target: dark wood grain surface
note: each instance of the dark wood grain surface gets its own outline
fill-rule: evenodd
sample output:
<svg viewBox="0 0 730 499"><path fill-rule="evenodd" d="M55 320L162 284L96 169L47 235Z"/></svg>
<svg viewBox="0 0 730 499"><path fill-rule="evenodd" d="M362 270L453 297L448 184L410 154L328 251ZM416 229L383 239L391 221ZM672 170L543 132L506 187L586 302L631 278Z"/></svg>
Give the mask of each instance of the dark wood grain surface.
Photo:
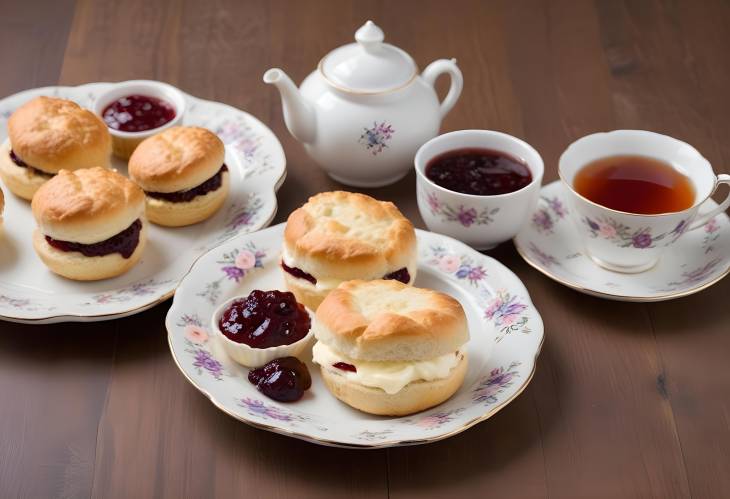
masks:
<svg viewBox="0 0 730 499"><path fill-rule="evenodd" d="M325 448L251 428L219 412L180 375L168 351L163 322L169 301L134 317L109 322L34 326L0 323L0 497L284 497L495 497L730 498L730 278L697 295L670 302L647 304L609 302L576 293L531 270L508 242L489 253L514 270L527 286L546 323L546 342L532 383L524 393L492 419L450 439L425 446L368 451ZM422 68L434 58L457 57L465 78L464 93L441 129L483 128L505 131L527 140L542 153L546 166L545 182L555 180L557 157L570 142L590 132L619 128L651 129L695 144L719 171L730 172L730 3L721 0L561 1L298 1L4 0L0 2L0 95L45 85L147 78L165 80L201 98L222 101L251 112L272 128L286 149L289 177L279 193L279 223L312 193L341 187L320 171L284 128L278 94L260 81L265 69L280 66L300 82L328 50L351 40L354 30L369 17L381 24L390 41L410 52ZM365 192L394 202L419 226L424 226L416 209L413 174L392 186Z"/></svg>

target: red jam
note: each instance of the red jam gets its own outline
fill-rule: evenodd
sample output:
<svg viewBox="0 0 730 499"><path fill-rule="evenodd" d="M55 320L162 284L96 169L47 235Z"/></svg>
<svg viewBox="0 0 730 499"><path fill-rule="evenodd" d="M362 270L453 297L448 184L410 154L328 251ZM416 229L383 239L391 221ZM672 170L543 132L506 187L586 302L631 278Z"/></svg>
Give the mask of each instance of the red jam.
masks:
<svg viewBox="0 0 730 499"><path fill-rule="evenodd" d="M385 280L394 280L399 281L405 284L409 284L411 277L407 268L404 267L398 270L388 274L382 278Z"/></svg>
<svg viewBox="0 0 730 499"><path fill-rule="evenodd" d="M288 267L282 260L281 265L284 271L297 278L305 279L316 286L317 280L315 277L299 268L295 267ZM407 285L410 281L411 277L408 269L404 267L383 277L384 280L397 280Z"/></svg>
<svg viewBox="0 0 730 499"><path fill-rule="evenodd" d="M296 302L294 295L290 292L253 290L246 298L236 300L230 304L220 317L219 328L224 335L231 340L238 343L243 343L253 348L266 348L292 344L304 338L309 332L311 325L311 319L304 306Z"/></svg>
<svg viewBox="0 0 730 499"><path fill-rule="evenodd" d="M298 278L304 279L308 281L314 285L316 285L317 281L315 277L310 274L305 272L301 269L294 267L288 267L282 260L281 265L283 270L295 277Z"/></svg>
<svg viewBox="0 0 730 499"><path fill-rule="evenodd" d="M311 387L311 377L305 364L295 357L285 357L273 360L261 367L250 371L248 375L249 381L256 386L258 390L268 397L281 402L290 402L298 400L303 396L304 391Z"/></svg>
<svg viewBox="0 0 730 499"><path fill-rule="evenodd" d="M102 118L109 128L126 132L142 132L161 127L174 119L176 115L175 108L169 103L161 99L143 95L135 94L119 98L107 106L102 113Z"/></svg>
<svg viewBox="0 0 730 499"><path fill-rule="evenodd" d="M437 156L430 160L426 167L425 172L427 178L441 187L456 192L473 195L496 195L514 192L527 186L532 180L531 172L524 162L503 152L479 148L464 148L446 152Z"/></svg>
<svg viewBox="0 0 730 499"><path fill-rule="evenodd" d="M151 197L177 203L180 202L188 202L194 199L195 197L204 195L208 193L216 190L222 186L222 173L229 170L225 164L224 164L216 174L201 184L188 190L166 193L146 191L146 194Z"/></svg>
<svg viewBox="0 0 730 499"><path fill-rule="evenodd" d="M125 230L110 238L100 242L88 244L58 240L54 239L49 236L45 236L46 241L53 247L62 251L71 252L79 252L88 257L103 256L115 253L120 253L123 258L129 258L134 252L138 244L142 223L138 218Z"/></svg>
<svg viewBox="0 0 730 499"><path fill-rule="evenodd" d="M334 367L341 370L352 372L357 372L357 370L355 366L344 362L338 362L332 365Z"/></svg>
<svg viewBox="0 0 730 499"><path fill-rule="evenodd" d="M51 178L53 174L48 173L33 167L29 165L16 155L12 149L9 154L11 161L15 164L20 167L26 168L35 174Z"/></svg>

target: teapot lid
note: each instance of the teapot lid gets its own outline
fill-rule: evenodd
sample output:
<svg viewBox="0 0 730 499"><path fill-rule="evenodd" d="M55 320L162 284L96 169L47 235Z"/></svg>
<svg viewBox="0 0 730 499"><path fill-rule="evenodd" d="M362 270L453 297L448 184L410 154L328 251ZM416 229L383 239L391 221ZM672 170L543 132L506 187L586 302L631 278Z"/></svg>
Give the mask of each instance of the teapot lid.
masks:
<svg viewBox="0 0 730 499"><path fill-rule="evenodd" d="M340 90L365 94L374 94L394 90L406 85L414 78L417 72L417 67L411 56L401 49L383 42L385 33L372 21L368 21L354 33L356 42L339 47L330 52L320 61L319 70L329 83Z"/></svg>

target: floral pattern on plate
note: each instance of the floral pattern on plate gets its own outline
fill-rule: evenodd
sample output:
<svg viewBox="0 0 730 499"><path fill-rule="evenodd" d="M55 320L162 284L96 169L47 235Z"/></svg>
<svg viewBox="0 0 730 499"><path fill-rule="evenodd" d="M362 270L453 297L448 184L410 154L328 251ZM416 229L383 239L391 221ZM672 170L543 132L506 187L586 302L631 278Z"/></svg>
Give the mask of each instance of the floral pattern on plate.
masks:
<svg viewBox="0 0 730 499"><path fill-rule="evenodd" d="M677 241L667 248L656 266L649 270L636 274L625 274L609 271L596 265L583 252L576 225L572 223L553 224L551 234L534 224L528 224L517 236L514 241L519 252L531 265L553 279L582 292L612 299L628 301L658 301L684 296L701 290L719 280L730 271L730 220L726 214L720 214L707 222L703 227L689 231L690 221L684 220L667 233L656 235L643 228L630 229L610 219L583 219L580 223L583 228L590 230L595 237L605 238L619 246L645 248ZM560 182L554 182L543 187L541 193L542 199L557 199L565 205L567 197ZM717 205L710 199L707 209Z"/></svg>
<svg viewBox="0 0 730 499"><path fill-rule="evenodd" d="M568 213L567 209L559 198L553 196L553 198L541 197L540 201L540 205L531 218L531 222L535 230L548 234L552 234L555 224L565 218Z"/></svg>
<svg viewBox="0 0 730 499"><path fill-rule="evenodd" d="M246 378L248 370L232 363L223 351L210 346L211 341L202 326L218 305L231 297L246 294L252 289L282 289L284 285L279 265L280 253L273 249L281 247L284 224L254 233L236 236L202 257L180 285L166 320L170 349L178 366L190 382L214 401L216 406L237 419L268 430L326 445L361 447L385 447L429 442L457 433L488 417L508 403L523 390L531 378L543 338L542 322L524 287L514 274L497 261L445 236L417 230L419 253L417 285L430 287L458 296L469 317L471 340L466 346L469 362L468 382L450 399L437 407L408 417L373 418L341 404L325 389L317 366L308 363L313 386L297 403L285 404L264 398ZM228 278L224 267L237 264L247 270L237 278ZM500 329L513 326L522 329L522 334L503 334ZM211 279L218 283L214 300L208 290ZM531 331L523 330L528 323Z"/></svg>
<svg viewBox="0 0 730 499"><path fill-rule="evenodd" d="M75 282L52 275L38 260L31 246L32 232L36 225L27 203L13 196L6 196L4 241L13 251L0 253L0 319L34 323L104 320L132 314L149 308L170 296L198 257L231 237L262 228L268 224L276 211L276 189L285 173L285 157L280 144L271 131L253 116L222 103L206 101L186 95L187 108L183 124L206 127L220 134L226 146L226 159L231 175L230 193L224 206L210 219L190 227L166 228L150 224L147 248L140 262L124 276L97 282ZM37 95L52 95L73 100L83 106L90 107L97 96L112 84L106 83L93 83L76 87L48 87L29 90L0 100L0 141L6 138L6 121L14 110ZM115 159L113 166L126 173L126 163Z"/></svg>

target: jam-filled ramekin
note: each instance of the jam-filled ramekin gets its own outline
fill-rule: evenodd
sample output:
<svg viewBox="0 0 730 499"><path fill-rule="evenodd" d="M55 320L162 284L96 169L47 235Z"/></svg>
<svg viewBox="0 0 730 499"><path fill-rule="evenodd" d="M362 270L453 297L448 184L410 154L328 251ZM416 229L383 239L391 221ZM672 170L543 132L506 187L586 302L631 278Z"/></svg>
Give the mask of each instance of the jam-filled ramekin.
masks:
<svg viewBox="0 0 730 499"><path fill-rule="evenodd" d="M114 155L122 159L128 159L136 148L143 140L168 128L181 124L186 108L184 93L171 85L162 82L147 80L130 80L115 84L96 98L92 110L105 121L111 135Z"/></svg>
<svg viewBox="0 0 730 499"><path fill-rule="evenodd" d="M298 303L291 292L253 290L248 296L238 296L230 299L217 308L211 320L211 327L223 348L232 359L241 365L252 368L260 367L274 359L291 356L296 357L300 356L309 349L313 335L310 315L306 308Z"/></svg>

